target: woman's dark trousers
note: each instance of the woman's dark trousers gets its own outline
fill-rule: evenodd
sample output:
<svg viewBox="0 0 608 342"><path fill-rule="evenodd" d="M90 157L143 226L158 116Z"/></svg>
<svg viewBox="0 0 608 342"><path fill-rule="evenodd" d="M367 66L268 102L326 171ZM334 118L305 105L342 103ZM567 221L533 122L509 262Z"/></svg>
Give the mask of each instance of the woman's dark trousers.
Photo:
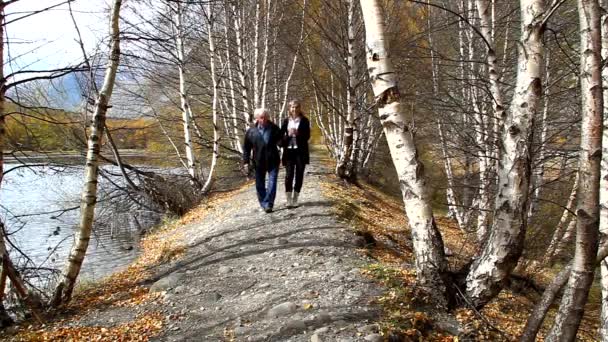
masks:
<svg viewBox="0 0 608 342"><path fill-rule="evenodd" d="M305 167L302 156L298 153L297 149L286 149L284 163L286 168L285 187L285 191L289 193L293 191L299 193L302 187ZM294 182L294 176L295 178L295 185Z"/></svg>

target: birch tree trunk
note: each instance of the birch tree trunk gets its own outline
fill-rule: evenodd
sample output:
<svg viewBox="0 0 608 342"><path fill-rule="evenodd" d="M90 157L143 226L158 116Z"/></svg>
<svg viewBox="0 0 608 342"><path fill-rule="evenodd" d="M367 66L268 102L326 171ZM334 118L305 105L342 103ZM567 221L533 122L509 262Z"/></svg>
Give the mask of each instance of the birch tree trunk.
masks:
<svg viewBox="0 0 608 342"><path fill-rule="evenodd" d="M600 9L598 0L578 0L578 4L580 32L580 54L581 62L580 77L582 106L581 111L581 149L579 156L580 189L578 196L576 249L571 273L554 323L545 341L574 341L583 313L589 290L592 284L598 247L599 209L599 190L602 143L602 125L603 105L601 67L601 38Z"/></svg>
<svg viewBox="0 0 608 342"><path fill-rule="evenodd" d="M210 66L211 79L213 92L212 99L212 112L213 134L213 146L212 159L208 175L201 191L205 193L209 192L214 178L214 173L219 154L219 135L217 107L218 99L218 82L216 73L215 56L215 40L213 31L214 27L214 18L212 10L212 3L208 2L206 5L206 14L208 19L207 23Z"/></svg>
<svg viewBox="0 0 608 342"><path fill-rule="evenodd" d="M303 3L302 16L302 20L300 30L300 35L297 47L295 51L288 76L285 81L283 97L280 108L277 115L284 115L286 106L289 94L289 90L291 81L297 62L299 53L304 41L305 35L305 20L307 5L307 0L304 0ZM279 87L277 82L276 86L277 94ZM275 80L279 80L276 77ZM274 69L277 70L277 68Z"/></svg>
<svg viewBox="0 0 608 342"><path fill-rule="evenodd" d="M563 247L567 238L568 232L573 229L570 224L566 225L568 219L573 211L578 190L579 174L577 171L571 192L568 201L552 237L544 257L543 263L550 265L552 265L555 258L561 252L559 252ZM576 218L572 218L572 221L576 221Z"/></svg>
<svg viewBox="0 0 608 342"><path fill-rule="evenodd" d="M447 184L446 195L446 201L448 209L447 216L457 221L460 229L465 230L466 226L464 219L463 209L459 208L454 189L454 176L450 157L448 151L447 143L445 137L444 126L438 117L436 121L439 136L441 149L446 177ZM427 6L428 10L427 19L427 28L428 32L429 48L431 56L431 66L433 90L434 97L439 98L439 79L437 61L436 62L434 42L432 34L431 15L431 6L428 6L429 1L427 0Z"/></svg>
<svg viewBox="0 0 608 342"><path fill-rule="evenodd" d="M600 184L600 208L599 231L604 237L608 236L608 148L605 146L608 145L608 130L603 130L601 171ZM601 306L600 333L601 341L608 342L608 264L605 259L600 262L600 279L602 298ZM601 27L602 59L608 58L608 16L606 10L608 10L608 0L601 0L600 4L602 8ZM604 67L602 70L603 91L604 117L604 127L608 126L608 112L606 108L608 101L608 68Z"/></svg>
<svg viewBox="0 0 608 342"><path fill-rule="evenodd" d="M226 62L228 73L228 81L230 96L231 106L232 128L232 147L242 154L242 146L240 142L240 138L238 126L238 120L236 100L236 96L234 80L233 73L233 63L231 55L231 41L228 28L230 26L226 23L224 26L224 35L226 54ZM224 10L224 16L229 19L228 7L229 6L225 5Z"/></svg>
<svg viewBox="0 0 608 342"><path fill-rule="evenodd" d="M237 10L236 5L233 5L233 11L235 15L234 24L239 69L238 70L239 79L241 84L241 93L243 105L243 113L242 113L245 123L244 131L253 123L252 108L249 99L249 89L247 85L247 81L245 71L245 62L244 49L242 35L243 35L242 28L242 16Z"/></svg>
<svg viewBox="0 0 608 342"><path fill-rule="evenodd" d="M492 105L495 119L500 120L505 116L505 112L502 98L503 98L499 85L500 76L498 72L496 50L493 35L492 9L490 0L476 0L476 5L480 19L480 29L483 37L486 43L487 51L487 65L490 83L490 90L492 97ZM489 140L486 134L480 142L484 148L484 152L480 158L485 159L480 161L480 183L478 225L477 231L478 241L483 242L487 236L488 232L488 220L490 197L489 191L491 164L489 157L492 153L492 149L489 144ZM488 123L487 127L480 127L479 132L487 130L491 125Z"/></svg>
<svg viewBox="0 0 608 342"><path fill-rule="evenodd" d="M260 83L259 60L259 48L260 14L261 10L260 1L262 0L256 0L255 15L255 19L253 45L253 104L256 109L260 106Z"/></svg>
<svg viewBox="0 0 608 342"><path fill-rule="evenodd" d="M476 258L466 279L466 293L477 308L483 306L500 292L502 285L516 265L522 252L526 226L525 214L526 214L530 173L529 157L531 140L531 128L542 91L541 74L544 51L543 41L545 5L543 0L521 0L520 5L522 24L517 79L514 95L502 134L502 145L504 149L498 169L499 183L492 229L480 255Z"/></svg>
<svg viewBox="0 0 608 342"><path fill-rule="evenodd" d="M547 120L548 120L549 94L549 89L548 85L545 89L543 97L543 112L540 124L541 128L541 132L539 140L540 144L538 155L536 159L538 162L538 166L534 173L533 177L531 181L533 192L532 191L527 217L528 223L530 221L537 210L545 172L545 160L547 135L549 126ZM551 76L549 67L550 59L550 54L547 52L545 67L545 84L550 84Z"/></svg>
<svg viewBox="0 0 608 342"><path fill-rule="evenodd" d="M411 133L406 122L406 118L401 108L400 96L396 77L390 59L384 36L384 26L381 8L377 0L360 0L366 32L366 40L367 62L370 79L378 108L378 112L399 179L405 207L411 229L416 259L417 281L431 291L439 303L446 304L446 284L443 278L447 269L442 238L436 226L433 215L424 172L424 166L418 158L418 153Z"/></svg>
<svg viewBox="0 0 608 342"><path fill-rule="evenodd" d="M182 10L182 4L177 1L175 9L171 8L173 15L173 26L175 37L176 50L179 79L180 100L182 113L182 120L186 158L188 172L193 182L196 186L200 186L200 179L197 161L195 156L191 131L192 112L188 93L185 66L184 45L183 41Z"/></svg>
<svg viewBox="0 0 608 342"><path fill-rule="evenodd" d="M120 57L120 40L119 17L122 0L114 0L110 20L110 27L111 41L109 59L104 78L103 84L98 94L88 140L88 144L85 169L85 182L81 197L80 218L79 227L73 246L62 274L62 278L55 291L53 304L57 305L68 302L71 298L76 281L86 254L92 231L97 196L98 174L98 162L108 106L113 90Z"/></svg>
<svg viewBox="0 0 608 342"><path fill-rule="evenodd" d="M352 153L354 128L354 118L355 96L354 89L356 80L354 74L354 12L355 0L347 0L348 11L347 18L348 33L347 52L347 66L346 103L347 101L346 118L342 147L336 167L336 174L343 179L351 179L354 175L347 174L350 158Z"/></svg>

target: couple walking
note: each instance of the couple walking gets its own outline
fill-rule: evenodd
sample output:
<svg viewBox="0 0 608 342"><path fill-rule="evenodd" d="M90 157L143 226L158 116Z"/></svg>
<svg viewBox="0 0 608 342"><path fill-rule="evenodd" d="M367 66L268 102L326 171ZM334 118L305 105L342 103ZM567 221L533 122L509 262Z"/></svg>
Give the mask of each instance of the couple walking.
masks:
<svg viewBox="0 0 608 342"><path fill-rule="evenodd" d="M309 163L309 154L308 141L310 137L310 122L302 113L299 101L293 100L289 102L289 115L282 123L280 128L269 120L269 111L264 108L257 108L254 113L255 125L246 131L243 149L243 160L245 172L249 173L249 165L252 151L255 165L255 181L258 200L261 206L266 213L272 212L276 194L278 173L281 160L286 170L285 183L285 189L287 200L287 208L298 207L298 197L302 187L305 165ZM283 147L282 158L280 156L279 147ZM266 176L268 176L268 182L266 185Z"/></svg>

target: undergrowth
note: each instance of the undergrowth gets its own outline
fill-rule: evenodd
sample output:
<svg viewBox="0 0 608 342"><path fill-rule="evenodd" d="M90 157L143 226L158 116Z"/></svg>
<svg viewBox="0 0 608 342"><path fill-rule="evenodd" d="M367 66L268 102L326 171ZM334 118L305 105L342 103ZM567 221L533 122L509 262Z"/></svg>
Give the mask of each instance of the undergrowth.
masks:
<svg viewBox="0 0 608 342"><path fill-rule="evenodd" d="M387 340L400 341L484 341L517 340L540 294L533 291L522 291L514 292L507 288L480 312L469 308L463 307L448 313L435 309L427 293L416 285L413 248L410 231L401 201L361 181L357 186L347 184L331 175L322 184L324 194L334 201L333 212L358 235L370 236L365 240L374 240L359 251L374 259L374 263L361 270L363 274L383 285L386 290L376 301L383 309L383 315L379 319L380 329ZM476 250L475 237L460 230L455 222L445 217L436 217L436 222L442 234L446 249L449 253L448 261L451 270L457 270L470 260ZM587 305L586 313L577 337L579 341L597 341L598 312L597 303L592 302ZM550 269L528 274L535 282L546 285L552 278ZM555 308L549 314L539 335L541 340L554 316Z"/></svg>

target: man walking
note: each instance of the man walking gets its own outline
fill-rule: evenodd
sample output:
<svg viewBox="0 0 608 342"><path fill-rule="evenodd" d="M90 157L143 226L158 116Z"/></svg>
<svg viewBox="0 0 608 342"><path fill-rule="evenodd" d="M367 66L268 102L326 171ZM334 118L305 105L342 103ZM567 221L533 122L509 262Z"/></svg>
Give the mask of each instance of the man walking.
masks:
<svg viewBox="0 0 608 342"><path fill-rule="evenodd" d="M273 207L276 194L278 173L280 163L279 144L281 140L280 128L269 120L269 111L265 108L257 108L254 112L255 125L246 131L243 149L243 160L245 173L248 173L252 151L255 170L255 178L258 200L263 210L267 213L272 212ZM266 184L266 174L268 174L268 184Z"/></svg>

